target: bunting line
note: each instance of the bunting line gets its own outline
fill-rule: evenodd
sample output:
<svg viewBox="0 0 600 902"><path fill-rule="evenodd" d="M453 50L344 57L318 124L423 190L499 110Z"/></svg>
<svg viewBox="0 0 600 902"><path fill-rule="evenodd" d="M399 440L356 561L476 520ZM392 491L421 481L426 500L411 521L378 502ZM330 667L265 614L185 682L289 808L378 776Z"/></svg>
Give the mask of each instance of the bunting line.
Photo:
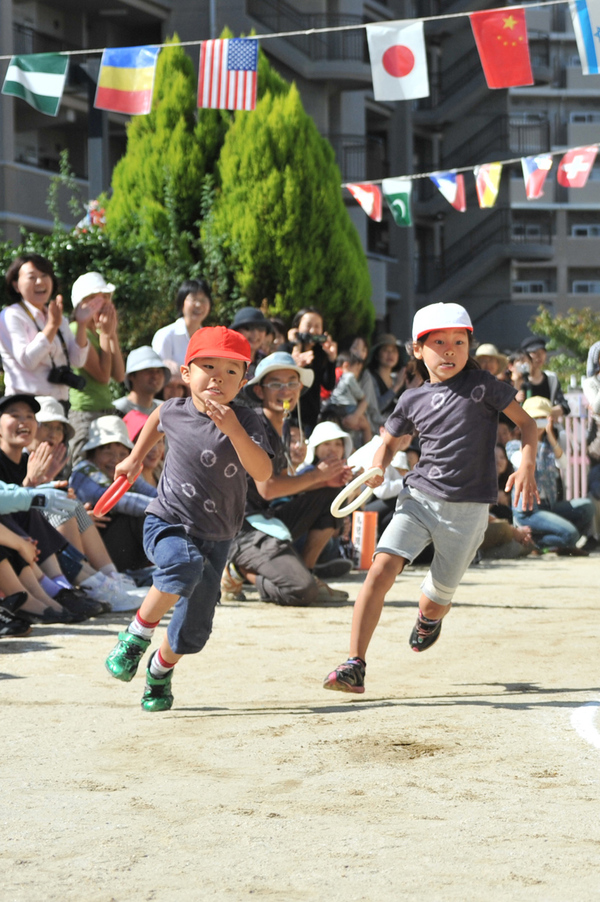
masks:
<svg viewBox="0 0 600 902"><path fill-rule="evenodd" d="M247 36L259 41L277 38L282 38L294 36L306 36L354 30L364 30L369 25L382 25L391 26L406 23L406 19L386 20L340 26L331 26L320 28L301 29L292 31L249 35ZM475 12L480 12L475 10L463 12L424 17L411 17L413 21L430 22L469 17ZM198 46L210 38L205 38L198 40L150 44L144 45L151 48L166 49L173 47L181 47ZM69 56L102 54L107 47L66 51L58 51L58 55ZM531 2L527 0L526 9L561 5L568 5L569 0L538 0L538 2ZM489 9L500 9L503 13L512 10L523 9L524 3L499 8L493 7ZM13 59L14 54L0 55L0 61Z"/></svg>

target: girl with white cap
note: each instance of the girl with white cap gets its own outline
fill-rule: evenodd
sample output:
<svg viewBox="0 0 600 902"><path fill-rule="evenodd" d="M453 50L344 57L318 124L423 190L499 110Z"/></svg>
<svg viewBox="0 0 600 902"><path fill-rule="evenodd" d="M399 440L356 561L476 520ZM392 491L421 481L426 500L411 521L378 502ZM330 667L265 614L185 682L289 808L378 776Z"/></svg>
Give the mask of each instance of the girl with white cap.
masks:
<svg viewBox="0 0 600 902"><path fill-rule="evenodd" d="M509 477L507 488L523 499L523 508L530 509L538 495L534 477L537 434L535 423L515 401L515 389L484 371L468 356L473 327L466 309L455 303L437 303L418 310L413 321L413 354L425 367L430 379L421 386L404 392L385 426L382 444L374 455L373 466L385 471L399 447L402 435L418 431L422 456L407 476L392 520L380 538L373 561L354 607L349 659L326 676L324 688L363 694L367 649L382 612L385 597L406 564L412 562L431 541L435 552L429 572L422 583L418 618L408 641L413 650L421 653L436 642L458 584L481 543L487 525L489 505L497 499L495 450L498 415L503 410L521 429L523 453L519 469ZM383 476L374 476L366 483L374 488L382 483Z"/></svg>

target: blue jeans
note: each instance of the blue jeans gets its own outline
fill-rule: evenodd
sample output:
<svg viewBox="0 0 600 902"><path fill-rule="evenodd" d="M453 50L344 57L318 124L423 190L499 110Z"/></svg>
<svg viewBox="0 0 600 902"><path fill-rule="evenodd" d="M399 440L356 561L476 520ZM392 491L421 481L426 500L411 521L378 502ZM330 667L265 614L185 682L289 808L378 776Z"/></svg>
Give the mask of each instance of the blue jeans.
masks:
<svg viewBox="0 0 600 902"><path fill-rule="evenodd" d="M192 654L201 651L210 636L216 606L220 598L220 580L227 558L231 541L208 541L189 536L181 525L173 525L152 514L147 514L144 526L144 549L147 556L156 566L153 576L153 584L159 591L180 596L174 607L167 632L169 644L176 654Z"/></svg>
<svg viewBox="0 0 600 902"><path fill-rule="evenodd" d="M539 547L558 548L573 548L580 536L589 534L594 515L593 503L588 498L557 502L552 510L540 507L534 511L526 512L512 510L514 522L517 526L529 526L534 540Z"/></svg>

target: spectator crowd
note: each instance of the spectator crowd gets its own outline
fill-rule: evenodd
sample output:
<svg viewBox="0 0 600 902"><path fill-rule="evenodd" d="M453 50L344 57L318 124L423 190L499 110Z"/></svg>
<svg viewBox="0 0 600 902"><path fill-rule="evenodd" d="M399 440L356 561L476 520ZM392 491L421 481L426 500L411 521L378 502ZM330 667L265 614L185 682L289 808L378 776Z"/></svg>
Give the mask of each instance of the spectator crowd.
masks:
<svg viewBox="0 0 600 902"><path fill-rule="evenodd" d="M210 287L203 279L184 281L175 298L176 320L156 332L151 343L123 353L113 295L119 289L97 272L82 273L72 286L69 318L50 262L35 253L16 258L5 275L9 301L0 314L0 352L4 374L4 394L0 399L0 638L26 636L34 624L77 623L107 612L137 611L152 581L153 566L145 553L143 529L147 506L155 498L169 444L162 437L143 460L142 471L130 489L106 515L94 515L94 507L114 479L116 467L130 455L147 420L164 401L189 398L189 384L181 377L190 338L203 328L211 309ZM272 475L262 483L249 475L245 519L232 544L220 578L222 598L243 601L248 587L254 588L263 602L300 606L347 599L347 593L330 584L356 566L349 521L334 519L329 510L334 497L357 473L370 467L386 422L403 393L421 385L425 375L410 345L392 334L378 334L370 348L365 335L356 335L340 347L318 308L309 305L298 311L289 325L250 306L239 310L228 327L246 338L252 351L244 388L234 403L255 409L272 451ZM512 353L485 341L473 350L474 364L517 389L517 400L537 424L538 442L535 474L540 496L532 510L523 510L505 489L510 475L520 464L520 430L501 414L495 452L499 495L489 511L489 524L474 561L551 553L576 557L597 551L600 514L600 341L590 348L582 391L589 411L587 496L568 499L566 465L570 454L565 419L571 411L556 374L548 369L545 338L532 334ZM419 462L419 435L407 435L365 510L376 512L379 536L391 520L404 477ZM430 560L431 550L426 547L418 561ZM213 453L198 447L198 455Z"/></svg>

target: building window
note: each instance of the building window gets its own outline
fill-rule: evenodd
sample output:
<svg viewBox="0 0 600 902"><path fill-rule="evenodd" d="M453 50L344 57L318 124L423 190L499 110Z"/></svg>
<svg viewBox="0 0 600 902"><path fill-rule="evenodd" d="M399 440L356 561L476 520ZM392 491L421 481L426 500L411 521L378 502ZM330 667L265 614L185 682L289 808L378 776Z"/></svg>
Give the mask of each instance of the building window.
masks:
<svg viewBox="0 0 600 902"><path fill-rule="evenodd" d="M571 227L571 237L596 237L600 236L600 224L573 224Z"/></svg>
<svg viewBox="0 0 600 902"><path fill-rule="evenodd" d="M512 291L516 294L535 294L547 292L547 283L541 280L530 280L528 281L516 281L512 283Z"/></svg>
<svg viewBox="0 0 600 902"><path fill-rule="evenodd" d="M513 223L511 229L511 235L514 240L528 240L536 238L541 238L542 234L542 228L540 224L522 223Z"/></svg>
<svg viewBox="0 0 600 902"><path fill-rule="evenodd" d="M569 119L570 123L575 124L581 124L600 123L600 112L588 111L579 111L577 112L571 112Z"/></svg>
<svg viewBox="0 0 600 902"><path fill-rule="evenodd" d="M572 294L600 294L600 281L594 281L574 280L572 283Z"/></svg>

